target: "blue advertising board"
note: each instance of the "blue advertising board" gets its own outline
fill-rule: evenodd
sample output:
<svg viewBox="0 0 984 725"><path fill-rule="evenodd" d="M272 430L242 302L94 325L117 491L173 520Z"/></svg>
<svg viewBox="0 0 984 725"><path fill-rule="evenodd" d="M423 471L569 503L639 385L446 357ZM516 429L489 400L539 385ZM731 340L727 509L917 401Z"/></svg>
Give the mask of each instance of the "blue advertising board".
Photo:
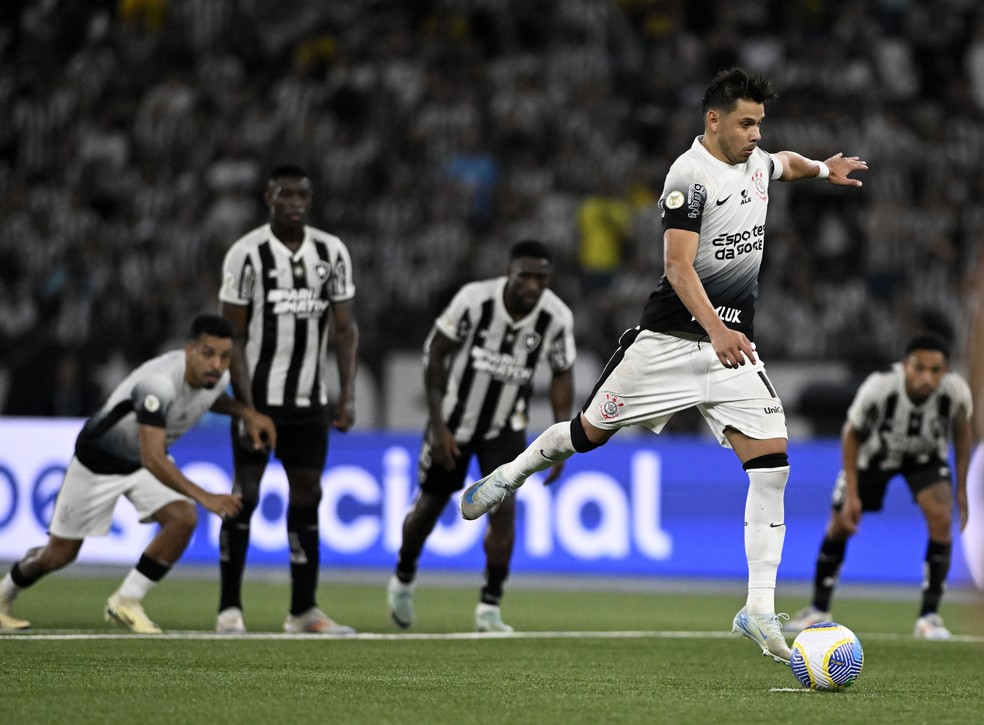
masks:
<svg viewBox="0 0 984 725"><path fill-rule="evenodd" d="M519 515L513 572L745 579L746 573L742 524L747 478L732 452L705 438L620 434L600 449L569 459L561 480L547 488L537 476L518 491ZM327 567L392 568L400 545L402 520L416 492L416 461L420 435L359 432L333 435L320 508L321 559ZM17 560L28 547L43 543L55 496L81 421L12 419L0 419L0 438L8 443L0 456L0 559ZM842 581L919 583L927 537L925 524L903 481L891 484L884 511L864 518L860 535L851 541ZM815 557L829 513L830 492L839 467L838 441L825 440L790 444L792 468L785 499L787 532L779 580L812 580ZM227 427L212 416L173 446L172 455L187 476L209 491L229 491L232 476ZM252 519L250 565L283 565L289 560L285 528L287 485L282 467L274 460L264 477L259 508ZM482 538L485 521L466 522L450 505L427 543L420 565L428 569L473 571L483 567ZM87 541L79 560L130 564L153 534L153 527L138 523L127 501L118 503L110 535ZM182 562L213 565L217 559L219 519L202 511L198 530ZM951 583L958 586L972 582L959 543L955 547Z"/></svg>

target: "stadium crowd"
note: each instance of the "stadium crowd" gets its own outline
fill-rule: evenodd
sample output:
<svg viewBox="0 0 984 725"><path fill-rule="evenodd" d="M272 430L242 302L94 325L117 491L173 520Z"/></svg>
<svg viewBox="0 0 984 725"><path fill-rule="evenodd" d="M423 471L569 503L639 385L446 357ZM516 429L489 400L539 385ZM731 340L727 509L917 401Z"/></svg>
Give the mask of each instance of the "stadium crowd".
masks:
<svg viewBox="0 0 984 725"><path fill-rule="evenodd" d="M736 64L774 79L782 111L763 128L765 150L792 148L820 158L832 147L864 157L872 168L860 193L847 196L826 185L774 186L757 339L770 360L844 359L862 371L898 357L897 342L922 323L944 331L966 329L963 303L984 230L984 10L973 0L747 0L338 0L314 4L300 0L5 0L0 9L0 215L0 368L8 373L5 414L80 415L90 412L119 372L157 353L160 339L177 339L197 312L216 309L222 256L235 238L267 218L261 196L264 174L278 161L305 165L318 191L311 221L342 238L353 255L363 366L371 374L390 350L419 350L431 321L461 283L499 273L504 250L522 237L544 240L556 254L555 290L573 309L579 346L606 358L619 332L632 324L662 270L658 196L667 167L701 130L700 93L716 70Z"/></svg>

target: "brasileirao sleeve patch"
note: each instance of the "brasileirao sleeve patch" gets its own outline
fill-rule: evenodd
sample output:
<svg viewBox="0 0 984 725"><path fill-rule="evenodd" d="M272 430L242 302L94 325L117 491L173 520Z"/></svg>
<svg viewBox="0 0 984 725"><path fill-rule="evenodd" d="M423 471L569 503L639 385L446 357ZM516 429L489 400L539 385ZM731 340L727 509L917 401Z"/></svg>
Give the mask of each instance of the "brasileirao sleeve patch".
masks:
<svg viewBox="0 0 984 725"><path fill-rule="evenodd" d="M667 196L665 200L665 206L669 209L675 209L679 208L683 205L685 198L683 193L679 191L672 191Z"/></svg>

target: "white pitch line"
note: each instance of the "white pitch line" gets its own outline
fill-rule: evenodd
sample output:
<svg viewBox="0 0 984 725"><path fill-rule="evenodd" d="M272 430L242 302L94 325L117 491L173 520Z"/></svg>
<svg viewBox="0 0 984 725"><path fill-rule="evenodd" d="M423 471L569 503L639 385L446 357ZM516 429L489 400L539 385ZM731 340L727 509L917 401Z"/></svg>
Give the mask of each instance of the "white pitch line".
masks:
<svg viewBox="0 0 984 725"><path fill-rule="evenodd" d="M360 633L349 635L261 632L238 635L196 631L176 631L153 635L138 635L120 632L93 633L67 630L35 630L0 633L0 642L7 640L19 641L36 640L52 641L142 639L187 640L303 641L318 640L400 641L443 640L534 639L715 639L738 638L734 633L721 631L543 631L499 633L460 632L456 633ZM913 636L894 633L869 633L861 636L862 643L870 641L893 641L910 640ZM948 642L984 643L984 636L968 635L953 635Z"/></svg>
<svg viewBox="0 0 984 725"><path fill-rule="evenodd" d="M152 635L138 635L120 632L92 633L75 631L37 630L36 633L22 632L0 634L0 643L4 640L105 640L128 639L217 640L276 641L345 640L376 641L522 639L585 639L694 638L713 639L735 637L731 632L647 631L589 631L486 633L470 632L446 633L360 633L349 635L262 632L241 634L224 634L194 631L175 631Z"/></svg>

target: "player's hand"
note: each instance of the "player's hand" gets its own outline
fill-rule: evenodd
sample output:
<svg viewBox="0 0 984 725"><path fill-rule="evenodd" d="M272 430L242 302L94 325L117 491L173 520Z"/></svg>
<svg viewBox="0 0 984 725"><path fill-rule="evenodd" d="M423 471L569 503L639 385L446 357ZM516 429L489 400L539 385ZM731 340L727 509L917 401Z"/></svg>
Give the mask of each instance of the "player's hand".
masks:
<svg viewBox="0 0 984 725"><path fill-rule="evenodd" d="M333 413L332 426L337 430L344 432L348 431L354 424L355 418L352 401L347 399L339 399L333 407Z"/></svg>
<svg viewBox="0 0 984 725"><path fill-rule="evenodd" d="M544 486L550 485L560 477L564 467L565 461L560 461L553 464L543 482Z"/></svg>
<svg viewBox="0 0 984 725"><path fill-rule="evenodd" d="M276 439L277 435L275 425L269 417L252 409L241 417L242 428L241 433L242 438L254 451L267 450L273 450L276 446Z"/></svg>
<svg viewBox="0 0 984 725"><path fill-rule="evenodd" d="M444 421L431 425L430 438L432 460L444 469L450 471L454 469L461 452L459 446Z"/></svg>
<svg viewBox="0 0 984 725"><path fill-rule="evenodd" d="M849 178L849 174L858 171L866 171L868 168L867 163L856 156L845 157L842 153L839 153L829 158L825 162L830 171L827 181L832 184L850 186L861 187L862 183L860 180Z"/></svg>
<svg viewBox="0 0 984 725"><path fill-rule="evenodd" d="M959 530L963 532L968 521L969 511L968 500L966 490L962 490L958 489L957 494L957 498L959 522Z"/></svg>
<svg viewBox="0 0 984 725"><path fill-rule="evenodd" d="M846 494L843 505L839 514L841 524L848 533L853 534L857 532L862 513L862 506L860 497L856 495Z"/></svg>
<svg viewBox="0 0 984 725"><path fill-rule="evenodd" d="M746 360L754 364L756 360L754 343L750 341L744 333L723 326L721 330L711 335L711 344L718 358L726 368L735 368L745 365Z"/></svg>
<svg viewBox="0 0 984 725"><path fill-rule="evenodd" d="M209 494L200 502L208 511L217 515L223 520L233 518L239 514L243 507L241 494L238 493L234 494Z"/></svg>

